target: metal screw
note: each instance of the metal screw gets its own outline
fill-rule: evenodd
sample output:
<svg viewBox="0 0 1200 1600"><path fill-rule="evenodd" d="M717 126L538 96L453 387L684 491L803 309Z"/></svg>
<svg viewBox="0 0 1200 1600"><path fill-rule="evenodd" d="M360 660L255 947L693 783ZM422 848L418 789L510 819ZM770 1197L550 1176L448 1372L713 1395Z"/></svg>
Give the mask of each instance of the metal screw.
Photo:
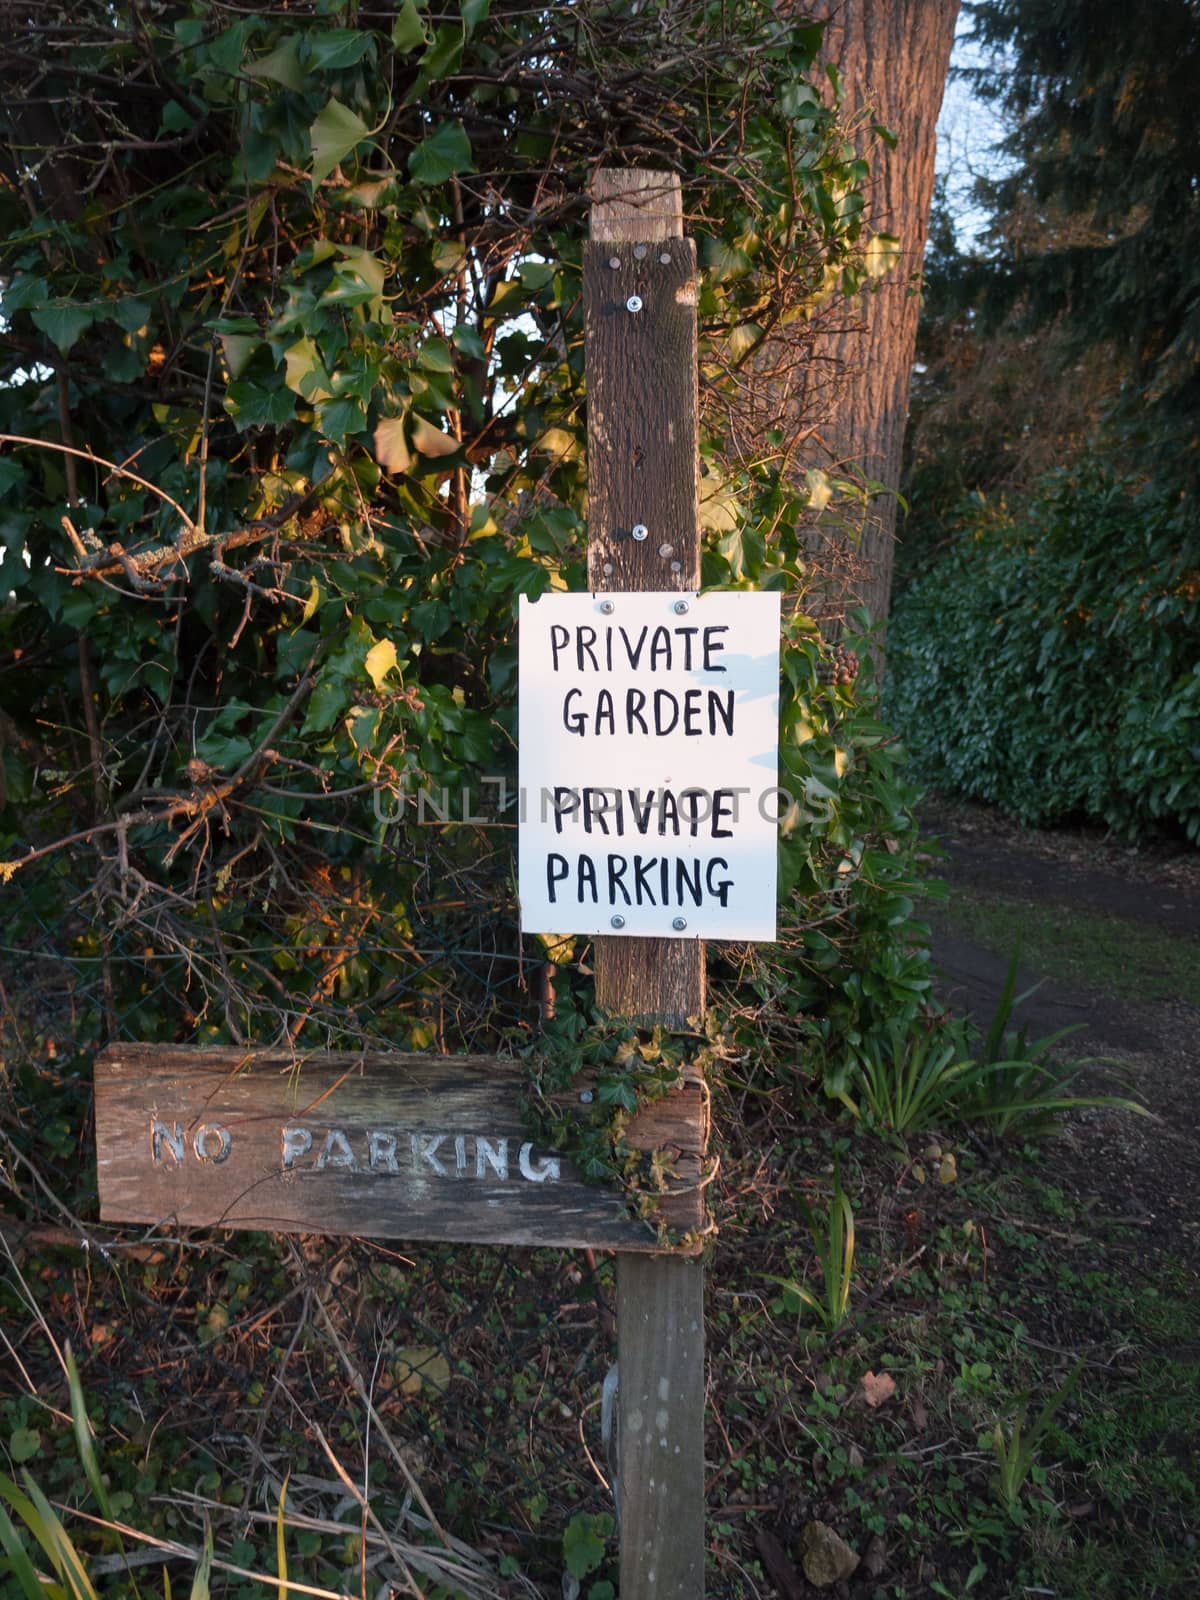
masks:
<svg viewBox="0 0 1200 1600"><path fill-rule="evenodd" d="M615 603L611 600L606 599L600 602L599 608L602 614L611 615L615 610Z"/></svg>
<svg viewBox="0 0 1200 1600"><path fill-rule="evenodd" d="M673 604L673 609L676 614L682 615L687 613L689 609L689 603L685 600L680 599Z"/></svg>
<svg viewBox="0 0 1200 1600"><path fill-rule="evenodd" d="M615 929L620 929L624 927L626 919L620 914L614 914L611 919L611 926Z"/></svg>
<svg viewBox="0 0 1200 1600"><path fill-rule="evenodd" d="M672 258L669 252L662 252L659 257L660 264L666 265L671 264Z"/></svg>
<svg viewBox="0 0 1200 1600"><path fill-rule="evenodd" d="M603 573L607 576L611 575L614 569L613 563L607 561L603 563L602 568Z"/></svg>
<svg viewBox="0 0 1200 1600"><path fill-rule="evenodd" d="M636 315L643 308L643 302L640 296L636 295L631 295L626 302L626 307L629 312Z"/></svg>
<svg viewBox="0 0 1200 1600"><path fill-rule="evenodd" d="M671 569L672 573L680 573L682 570L682 563L678 561L671 561Z"/></svg>
<svg viewBox="0 0 1200 1600"><path fill-rule="evenodd" d="M648 536L648 527L644 524L639 523L634 525L631 531L633 539L640 542L645 540Z"/></svg>
<svg viewBox="0 0 1200 1600"><path fill-rule="evenodd" d="M581 1103L586 1104L591 1104L594 1098L593 1091L589 1089L580 1092L579 1098Z"/></svg>
<svg viewBox="0 0 1200 1600"><path fill-rule="evenodd" d="M684 931L687 927L687 919L681 916L673 919L672 924L672 930L679 932Z"/></svg>
<svg viewBox="0 0 1200 1600"><path fill-rule="evenodd" d="M673 554L673 546L667 542L659 546L658 552L659 556L665 559Z"/></svg>
<svg viewBox="0 0 1200 1600"><path fill-rule="evenodd" d="M645 258L648 252L648 245L641 243L636 245L633 252L636 259L641 260Z"/></svg>
<svg viewBox="0 0 1200 1600"><path fill-rule="evenodd" d="M608 266L614 270L619 269L621 263L619 257L615 256L608 259Z"/></svg>

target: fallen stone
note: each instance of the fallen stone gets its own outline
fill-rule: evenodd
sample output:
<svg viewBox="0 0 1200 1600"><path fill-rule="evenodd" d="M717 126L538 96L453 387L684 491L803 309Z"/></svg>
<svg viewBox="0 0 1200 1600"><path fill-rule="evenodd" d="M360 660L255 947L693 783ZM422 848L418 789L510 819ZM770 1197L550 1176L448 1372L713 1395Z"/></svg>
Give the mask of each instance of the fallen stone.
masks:
<svg viewBox="0 0 1200 1600"><path fill-rule="evenodd" d="M859 1565L859 1558L840 1536L825 1523L813 1521L806 1524L801 1535L800 1548L803 1571L809 1582L818 1587L827 1587L852 1575Z"/></svg>

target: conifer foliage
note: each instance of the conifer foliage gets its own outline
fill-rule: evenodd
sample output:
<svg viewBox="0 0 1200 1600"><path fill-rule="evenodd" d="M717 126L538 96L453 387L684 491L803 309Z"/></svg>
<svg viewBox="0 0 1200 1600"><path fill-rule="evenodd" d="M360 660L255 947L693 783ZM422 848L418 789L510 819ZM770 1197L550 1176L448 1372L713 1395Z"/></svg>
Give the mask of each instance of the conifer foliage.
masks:
<svg viewBox="0 0 1200 1600"><path fill-rule="evenodd" d="M1165 0L1133 9L1117 0L981 0L971 8L978 41L996 52L992 66L978 75L978 90L997 101L1013 120L1007 148L1014 170L983 192L996 218L993 234L1000 251L987 285L993 306L1008 307L1020 299L1033 322L1057 321L1072 333L1071 353L1111 340L1130 362L1121 412L1137 438L1172 470L1194 481L1200 468L1200 134L1195 113L1196 84L1200 81L1200 7L1195 0Z"/></svg>

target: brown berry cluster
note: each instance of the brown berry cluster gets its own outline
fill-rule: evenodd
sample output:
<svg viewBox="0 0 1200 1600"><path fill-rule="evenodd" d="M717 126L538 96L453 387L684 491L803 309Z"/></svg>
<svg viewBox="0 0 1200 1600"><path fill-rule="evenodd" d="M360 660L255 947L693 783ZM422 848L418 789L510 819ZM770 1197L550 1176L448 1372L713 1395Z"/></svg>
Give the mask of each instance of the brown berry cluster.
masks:
<svg viewBox="0 0 1200 1600"><path fill-rule="evenodd" d="M820 675L823 681L839 685L850 686L855 682L859 669L859 660L857 654L840 643L832 651L829 660L821 664Z"/></svg>
<svg viewBox="0 0 1200 1600"><path fill-rule="evenodd" d="M407 688L380 691L360 690L355 694L355 705L360 708L367 709L373 708L384 709L394 704L401 703L405 704L414 711L424 710L424 705L415 686Z"/></svg>

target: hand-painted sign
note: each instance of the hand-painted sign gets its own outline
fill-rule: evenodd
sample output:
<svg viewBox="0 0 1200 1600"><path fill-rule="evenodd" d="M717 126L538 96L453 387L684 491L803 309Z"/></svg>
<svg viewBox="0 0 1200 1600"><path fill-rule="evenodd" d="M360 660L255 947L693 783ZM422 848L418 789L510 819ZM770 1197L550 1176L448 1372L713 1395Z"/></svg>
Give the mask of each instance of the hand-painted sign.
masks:
<svg viewBox="0 0 1200 1600"><path fill-rule="evenodd" d="M775 939L780 601L778 594L721 592L705 595L669 593L558 594L521 600L519 641L520 891L522 928L534 932L750 940Z"/></svg>
<svg viewBox="0 0 1200 1600"><path fill-rule="evenodd" d="M528 1081L521 1066L487 1056L443 1057L399 1053L306 1055L223 1047L199 1049L134 1044L111 1046L98 1057L94 1071L100 1212L105 1221L283 1230L469 1242L606 1247L645 1252L658 1248L658 1222L682 1236L703 1228L703 1156L707 1134L707 1098L696 1073L629 1121L624 1138L662 1173L662 1191L651 1196L649 1222L630 1215L620 1190L587 1185L566 1156L533 1143L522 1123L520 1103Z"/></svg>

